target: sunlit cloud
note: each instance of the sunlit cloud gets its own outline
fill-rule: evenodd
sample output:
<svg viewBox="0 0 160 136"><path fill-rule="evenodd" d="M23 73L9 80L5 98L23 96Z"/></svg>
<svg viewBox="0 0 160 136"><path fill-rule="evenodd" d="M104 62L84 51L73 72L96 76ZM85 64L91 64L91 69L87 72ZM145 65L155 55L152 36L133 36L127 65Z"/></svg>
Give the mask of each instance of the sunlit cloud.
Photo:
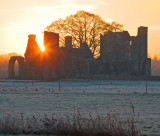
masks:
<svg viewBox="0 0 160 136"><path fill-rule="evenodd" d="M94 1L99 5L108 6L110 4L108 2L100 1L96 1L98 0Z"/></svg>
<svg viewBox="0 0 160 136"><path fill-rule="evenodd" d="M76 10L74 9L79 10L83 10L92 11L96 9L98 7L95 5L78 5L74 3L68 3L67 5L57 6L48 6L34 7L21 9L21 10L32 11L44 11L48 10L61 9L67 9Z"/></svg>
<svg viewBox="0 0 160 136"><path fill-rule="evenodd" d="M8 25L15 25L13 26L17 25L20 26L21 25L25 25L25 23L19 22L8 22Z"/></svg>
<svg viewBox="0 0 160 136"><path fill-rule="evenodd" d="M37 7L33 7L20 9L21 10L33 11L42 10L47 10L51 9L60 8L59 6L41 6Z"/></svg>
<svg viewBox="0 0 160 136"><path fill-rule="evenodd" d="M10 26L3 26L5 27L0 27L0 30L3 31L13 31L17 32L18 31L22 31L23 29L23 28L19 26L20 27Z"/></svg>
<svg viewBox="0 0 160 136"><path fill-rule="evenodd" d="M103 0L87 0L83 0L83 3L87 2L88 1L88 2L96 5L100 6L104 5L102 6L108 6L109 4L109 3ZM80 0L76 0L78 1ZM81 2L82 2L82 1L81 0Z"/></svg>
<svg viewBox="0 0 160 136"><path fill-rule="evenodd" d="M3 31L14 31L17 32L17 31L21 32L19 31L24 32L32 32L33 33L39 31L37 32L41 32L43 30L44 26L44 24L39 24L41 23L37 24L39 23L27 23L15 22L14 22L7 23L10 25L6 26L0 27L0 30Z"/></svg>
<svg viewBox="0 0 160 136"><path fill-rule="evenodd" d="M25 45L27 41L27 35L30 34L36 34L36 40L38 44L41 49L44 49L43 42L43 33L41 33L44 29L47 26L51 24L51 22L60 18L64 19L67 16L71 14L75 14L76 12L80 10L84 10L90 12L94 11L100 7L101 5L105 5L105 7L108 3L102 1L104 0L80 0L82 1L76 0L58 0L60 1L52 0L52 4L48 4L44 5L45 4L39 3L38 5L30 4L32 5L25 4L25 2L23 6L14 6L8 9L0 10L0 14L6 17L8 19L3 21L3 25L1 21L0 31L2 31L2 33L9 33L13 37L10 37L12 40L11 46L15 42L18 48L19 45L20 52L24 52L25 48ZM19 38L20 34L22 38L20 40L13 36L15 33ZM16 53L18 49L15 49ZM8 43L6 42L9 46L9 41ZM15 47L12 48L13 51Z"/></svg>
<svg viewBox="0 0 160 136"><path fill-rule="evenodd" d="M84 3L88 5L92 4L95 5L99 6L102 5L104 6L105 4L105 6L110 4L109 3L103 0L73 0L75 1L71 0L59 0L60 2L65 4L70 3L74 3L80 5L84 5Z"/></svg>
<svg viewBox="0 0 160 136"><path fill-rule="evenodd" d="M10 10L0 10L0 12L8 12Z"/></svg>
<svg viewBox="0 0 160 136"><path fill-rule="evenodd" d="M0 12L11 11L11 12L18 11L42 11L40 12L44 11L58 9L72 9L92 11L101 6L101 5L105 6L108 5L108 2L106 2L103 0L80 0L82 1L76 0L59 0L58 2L54 3L54 6L53 4L49 5L44 5L34 6L26 7L24 6L23 8L19 8L6 10L0 10Z"/></svg>
<svg viewBox="0 0 160 136"><path fill-rule="evenodd" d="M149 26L149 29L152 30L156 31L160 31L160 26Z"/></svg>

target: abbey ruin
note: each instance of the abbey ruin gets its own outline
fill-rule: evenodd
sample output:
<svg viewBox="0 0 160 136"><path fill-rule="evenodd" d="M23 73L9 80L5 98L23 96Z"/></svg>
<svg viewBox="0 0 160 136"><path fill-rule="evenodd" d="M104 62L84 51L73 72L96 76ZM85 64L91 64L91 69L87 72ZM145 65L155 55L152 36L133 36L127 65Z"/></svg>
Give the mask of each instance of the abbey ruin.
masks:
<svg viewBox="0 0 160 136"><path fill-rule="evenodd" d="M151 77L151 59L147 57L147 41L148 27L139 27L137 36L131 36L127 31L119 32L113 32L107 31L104 35L100 35L100 58L95 59L91 51L88 47L86 43L84 43L78 48L72 48L72 36L65 36L65 47L59 47L59 34L45 31L44 34L44 42L45 50L43 53L40 49L36 41L36 35L32 34L28 36L28 42L24 57L20 56L12 56L9 61L9 65L8 76L9 79L15 79L14 65L16 60L18 61L19 65L19 79L52 80L66 78L80 78L93 76L100 75L107 75L136 76L140 76Z"/></svg>

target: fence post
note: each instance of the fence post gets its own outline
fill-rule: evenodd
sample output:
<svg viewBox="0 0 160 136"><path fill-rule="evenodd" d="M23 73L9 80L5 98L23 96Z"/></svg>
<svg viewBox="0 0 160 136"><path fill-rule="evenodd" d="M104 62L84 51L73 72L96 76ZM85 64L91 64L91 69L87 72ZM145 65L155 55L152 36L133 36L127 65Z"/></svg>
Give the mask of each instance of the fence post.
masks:
<svg viewBox="0 0 160 136"><path fill-rule="evenodd" d="M148 86L146 82L146 93L148 93Z"/></svg>
<svg viewBox="0 0 160 136"><path fill-rule="evenodd" d="M59 80L59 93L61 90L61 82Z"/></svg>

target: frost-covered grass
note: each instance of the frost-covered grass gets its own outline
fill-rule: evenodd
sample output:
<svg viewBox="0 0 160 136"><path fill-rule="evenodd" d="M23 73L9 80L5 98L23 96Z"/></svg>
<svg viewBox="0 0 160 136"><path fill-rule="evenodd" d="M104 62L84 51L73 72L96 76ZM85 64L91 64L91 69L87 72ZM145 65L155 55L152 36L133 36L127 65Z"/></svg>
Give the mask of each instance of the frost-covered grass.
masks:
<svg viewBox="0 0 160 136"><path fill-rule="evenodd" d="M124 117L123 121L132 120L132 116L128 118L128 114L132 115L130 108L131 107L134 112L139 115L139 120L138 122L134 120L135 125L136 123L136 128L140 129L142 134L151 135L160 135L160 109L159 105L160 101L160 81L131 81L91 80L79 80L72 79L70 80L61 80L59 89L59 81L52 82L22 81L15 81L10 80L0 81L0 120L6 118L5 113L10 113L11 118L20 118L21 113L23 113L25 121L27 118L32 119L34 114L35 118L40 121L40 119L44 118L44 115L50 115L55 114L54 117L60 114L65 119L67 114L72 122L73 113L78 110L79 110L85 119L89 117L87 113L92 112L92 116L95 120L96 116L95 112L99 115L108 115L105 113L117 113L120 120ZM148 88L146 94L146 83Z"/></svg>
<svg viewBox="0 0 160 136"><path fill-rule="evenodd" d="M78 111L74 113L74 114L66 116L56 115L48 116L46 115L41 118L37 117L33 115L32 117L26 117L22 114L19 116L11 116L10 114L6 114L2 120L0 122L0 133L3 134L31 134L58 135L65 135L86 136L137 136L141 133L137 131L135 125L135 117L133 114L128 118L124 119L120 118L118 114L114 113L108 113L105 115L93 115L89 113L87 118L84 116Z"/></svg>

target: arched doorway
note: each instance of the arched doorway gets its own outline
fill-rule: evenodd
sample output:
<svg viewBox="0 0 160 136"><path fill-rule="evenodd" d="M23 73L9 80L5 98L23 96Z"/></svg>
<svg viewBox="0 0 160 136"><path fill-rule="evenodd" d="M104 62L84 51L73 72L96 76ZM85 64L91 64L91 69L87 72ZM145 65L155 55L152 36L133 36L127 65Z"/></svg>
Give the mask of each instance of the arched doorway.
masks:
<svg viewBox="0 0 160 136"><path fill-rule="evenodd" d="M18 60L16 60L14 66L14 75L17 80L19 77L19 65Z"/></svg>
<svg viewBox="0 0 160 136"><path fill-rule="evenodd" d="M24 57L20 56L12 56L9 61L8 76L8 78L13 79L15 79L18 74L18 76L19 79L24 79L25 77L25 64ZM16 60L18 63L18 73L15 73L15 64Z"/></svg>

